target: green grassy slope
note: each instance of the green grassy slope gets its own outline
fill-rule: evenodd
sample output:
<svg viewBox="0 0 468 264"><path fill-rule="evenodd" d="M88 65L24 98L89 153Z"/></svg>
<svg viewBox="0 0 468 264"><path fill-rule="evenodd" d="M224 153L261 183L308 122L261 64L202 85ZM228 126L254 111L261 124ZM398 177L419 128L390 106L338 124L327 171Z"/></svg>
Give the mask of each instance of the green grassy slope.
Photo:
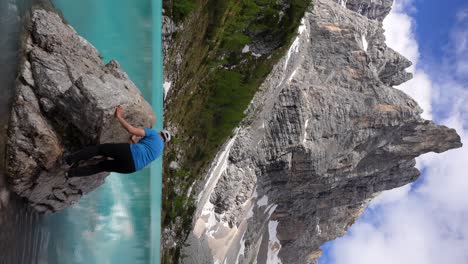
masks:
<svg viewBox="0 0 468 264"><path fill-rule="evenodd" d="M258 88L273 67L285 53L297 31L301 19L309 3L303 0L290 0L287 5L280 5L277 1L267 0L174 0L169 7L171 17L185 26L175 34L175 43L169 57L173 61L177 53L181 53L184 59L180 68L180 75L173 87L170 103L166 105L165 122L178 128L178 132L171 145L167 148L164 162L163 217L163 227L173 227L179 240L183 241L191 228L192 217L195 208L192 199L186 195L193 182L200 178L223 144L231 135L233 130L244 117L244 112ZM251 53L241 53L244 46L255 42L266 43L266 53L258 58ZM163 251L163 263L176 263L180 255L180 244L176 249ZM177 170L171 170L167 167L171 161L177 161L181 167Z"/></svg>

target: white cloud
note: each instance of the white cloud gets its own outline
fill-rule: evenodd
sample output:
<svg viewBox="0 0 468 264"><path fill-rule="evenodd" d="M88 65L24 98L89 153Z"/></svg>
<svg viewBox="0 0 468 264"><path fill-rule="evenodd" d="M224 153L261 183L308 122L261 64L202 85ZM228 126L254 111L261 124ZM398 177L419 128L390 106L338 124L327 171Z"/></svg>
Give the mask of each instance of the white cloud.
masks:
<svg viewBox="0 0 468 264"><path fill-rule="evenodd" d="M332 263L341 264L395 264L415 264L468 263L468 196L468 181L466 168L468 163L468 148L462 148L437 155L425 172L425 182L413 192L404 194L399 200L394 200L371 208L373 214L378 215L378 219L375 223L360 221L352 227L351 234L335 241L332 251ZM468 141L468 131L459 130L464 141ZM461 120L450 120L451 125Z"/></svg>
<svg viewBox="0 0 468 264"><path fill-rule="evenodd" d="M381 193L380 195L373 199L369 205L370 208L374 208L378 206L381 206L393 203L401 200L406 198L408 195L411 189L411 184L410 184L397 188Z"/></svg>
<svg viewBox="0 0 468 264"><path fill-rule="evenodd" d="M456 70L458 77L468 80L468 8L461 10L457 13L456 17L457 21L457 26L452 32L452 42L454 47L456 59Z"/></svg>
<svg viewBox="0 0 468 264"><path fill-rule="evenodd" d="M403 90L407 94L417 101L419 105L424 111L422 117L426 119L432 119L432 107L431 102L433 90L433 85L428 75L423 71L417 68L412 72L415 77L409 81L395 88Z"/></svg>
<svg viewBox="0 0 468 264"><path fill-rule="evenodd" d="M468 227L468 197L467 193L468 189L468 147L454 150L441 154L431 156L430 161L424 166L428 170L425 183L417 190L428 199L427 203L431 203L442 207L446 210L450 210L462 212L467 212L466 222ZM459 116L455 116L444 122L447 126L455 128L462 138L463 142L468 143L468 131L463 129L463 123Z"/></svg>
<svg viewBox="0 0 468 264"><path fill-rule="evenodd" d="M413 264L468 263L468 146L440 154L427 154L418 159L418 168L423 169L422 179L415 186L406 186L383 193L372 202L365 213L366 217L359 219L346 236L335 241L327 254L329 263L340 264ZM419 69L417 62L413 70L417 79L407 85L419 89L412 94L422 107L433 111L434 116L444 120L442 123L457 130L464 143L468 144L468 55L468 8L457 13L457 25L453 28L444 62L437 65L425 65L426 72ZM384 23L387 31L389 45L414 61L418 62L419 54L413 32L414 22L408 14L415 11L410 1L400 1ZM405 92L410 92L404 88Z"/></svg>
<svg viewBox="0 0 468 264"><path fill-rule="evenodd" d="M413 19L408 15L404 13L400 13L397 11L392 11L386 18L383 22L383 26L385 30L385 34L386 40L387 45L395 50L413 62L413 65L410 69L410 71L414 71L414 65L418 64L419 56L418 44L415 38L413 33L414 23Z"/></svg>
<svg viewBox="0 0 468 264"><path fill-rule="evenodd" d="M414 27L415 23L412 17L403 11L408 9L415 10L412 6L412 1L405 0L396 2L391 12L382 23L385 30L386 41L387 45L413 62L413 65L407 70L413 74L415 78L397 87L395 87L402 90L416 100L424 112L422 116L426 119L432 119L431 98L432 84L428 76L419 66L419 61L420 55L418 45L414 33Z"/></svg>

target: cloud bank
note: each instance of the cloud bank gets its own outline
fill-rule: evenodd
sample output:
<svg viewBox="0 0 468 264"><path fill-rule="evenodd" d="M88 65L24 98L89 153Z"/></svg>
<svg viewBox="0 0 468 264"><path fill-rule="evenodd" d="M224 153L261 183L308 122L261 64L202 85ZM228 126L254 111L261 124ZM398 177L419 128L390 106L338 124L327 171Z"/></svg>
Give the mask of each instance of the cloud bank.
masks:
<svg viewBox="0 0 468 264"><path fill-rule="evenodd" d="M424 111L422 117L426 119L432 119L431 97L432 83L428 76L419 66L420 52L419 54L418 44L414 35L414 20L409 14L404 12L406 10L414 11L411 1L405 0L407 1L396 1L391 12L382 23L385 30L386 41L387 45L395 50L413 62L413 65L407 70L414 75L413 79L396 87L402 90L416 100Z"/></svg>

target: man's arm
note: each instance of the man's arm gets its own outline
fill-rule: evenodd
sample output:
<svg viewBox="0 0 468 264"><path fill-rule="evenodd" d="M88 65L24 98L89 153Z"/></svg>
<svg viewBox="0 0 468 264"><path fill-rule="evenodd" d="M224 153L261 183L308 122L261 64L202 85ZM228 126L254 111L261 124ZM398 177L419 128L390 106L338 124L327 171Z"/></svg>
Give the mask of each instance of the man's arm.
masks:
<svg viewBox="0 0 468 264"><path fill-rule="evenodd" d="M145 132L144 129L134 127L130 124L123 118L123 114L124 110L123 107L119 106L116 109L115 114L120 123L130 134L135 135L140 137L144 137L145 136Z"/></svg>

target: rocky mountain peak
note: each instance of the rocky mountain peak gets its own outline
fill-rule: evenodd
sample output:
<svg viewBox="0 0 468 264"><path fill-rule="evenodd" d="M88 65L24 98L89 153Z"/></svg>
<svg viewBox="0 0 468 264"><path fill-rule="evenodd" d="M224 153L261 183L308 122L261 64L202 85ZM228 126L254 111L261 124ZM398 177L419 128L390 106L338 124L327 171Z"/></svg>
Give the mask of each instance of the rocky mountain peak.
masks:
<svg viewBox="0 0 468 264"><path fill-rule="evenodd" d="M370 19L376 20L382 22L387 15L388 15L391 10L393 4L393 0L336 0L337 3Z"/></svg>
<svg viewBox="0 0 468 264"><path fill-rule="evenodd" d="M316 263L321 254L320 245L343 235L362 213L368 202L380 192L402 186L416 180L421 173L415 168L415 157L428 152L441 152L461 146L460 138L454 130L420 118L422 110L412 98L392 86L408 81L412 76L404 70L412 63L386 45L381 21L389 11L392 1L348 1L316 0L306 13L295 40L281 62L277 64L260 88L247 111L248 116L214 161L198 198L198 206L193 229L184 252L184 263Z"/></svg>

